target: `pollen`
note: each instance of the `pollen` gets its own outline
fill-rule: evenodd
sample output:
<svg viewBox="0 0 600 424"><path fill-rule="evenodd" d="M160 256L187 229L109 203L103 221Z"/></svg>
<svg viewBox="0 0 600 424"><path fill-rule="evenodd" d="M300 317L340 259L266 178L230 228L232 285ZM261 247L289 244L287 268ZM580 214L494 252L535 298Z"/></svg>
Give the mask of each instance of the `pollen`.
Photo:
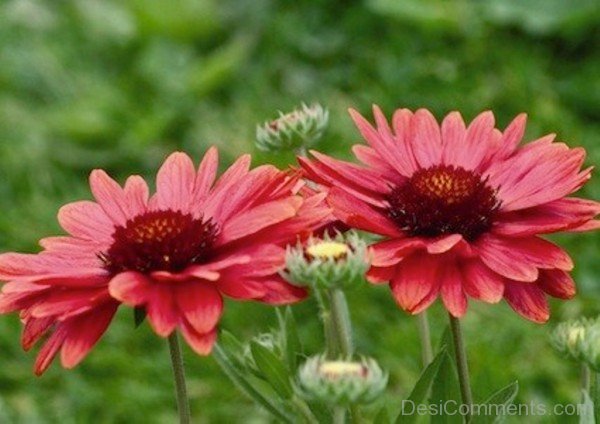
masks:
<svg viewBox="0 0 600 424"><path fill-rule="evenodd" d="M341 259L347 256L350 252L350 248L347 244L338 242L330 241L324 241L312 245L306 248L306 252L310 257L324 260L331 259Z"/></svg>
<svg viewBox="0 0 600 424"><path fill-rule="evenodd" d="M191 265L201 263L207 259L217 234L216 226L209 220L198 219L178 211L165 210L163 211L153 211L136 217L126 222L125 226L120 226L116 228L112 236L113 242L109 250L98 254L106 269L114 273L129 271L149 272L154 271L179 271Z"/></svg>
<svg viewBox="0 0 600 424"><path fill-rule="evenodd" d="M338 361L326 361L321 364L319 368L319 372L321 375L329 380L336 380L342 378L351 376L354 377L365 377L368 372L367 368L362 364L356 362Z"/></svg>
<svg viewBox="0 0 600 424"><path fill-rule="evenodd" d="M499 205L496 195L496 190L488 185L488 181L475 172L459 167L442 165L419 170L405 183L392 189L387 198L389 205L389 215L401 229L413 236L435 237L440 235L458 233L471 242L491 227Z"/></svg>

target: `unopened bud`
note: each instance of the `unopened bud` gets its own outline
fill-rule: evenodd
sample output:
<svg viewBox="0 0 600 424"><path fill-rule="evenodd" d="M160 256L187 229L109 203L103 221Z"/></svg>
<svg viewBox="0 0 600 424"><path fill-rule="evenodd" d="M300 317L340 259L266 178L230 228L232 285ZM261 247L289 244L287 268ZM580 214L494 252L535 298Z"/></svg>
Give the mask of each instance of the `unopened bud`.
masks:
<svg viewBox="0 0 600 424"><path fill-rule="evenodd" d="M288 113L279 112L279 117L274 120L266 122L262 125L257 126L256 133L256 144L259 149L265 151L273 151L296 150L302 148L308 148L317 142L321 137L328 124L329 115L328 111L319 104L314 104L310 106L303 104L300 108Z"/></svg>

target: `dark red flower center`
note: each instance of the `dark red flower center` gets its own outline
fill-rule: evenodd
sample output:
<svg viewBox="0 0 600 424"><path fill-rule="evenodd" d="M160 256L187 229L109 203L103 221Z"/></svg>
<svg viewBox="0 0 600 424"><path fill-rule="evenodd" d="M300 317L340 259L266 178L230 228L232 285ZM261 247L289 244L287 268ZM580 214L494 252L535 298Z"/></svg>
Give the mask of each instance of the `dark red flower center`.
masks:
<svg viewBox="0 0 600 424"><path fill-rule="evenodd" d="M440 235L458 233L471 242L490 228L499 205L496 195L496 191L487 184L487 179L482 179L479 174L460 167L441 165L418 170L404 183L394 188L388 195L389 215L401 229L413 236L435 237Z"/></svg>
<svg viewBox="0 0 600 424"><path fill-rule="evenodd" d="M113 244L106 252L102 252L99 256L104 263L105 268L112 272L135 271L143 272L156 271L180 271L193 264L201 263L206 259L215 240L217 233L216 225L210 219L206 221L192 217L192 215L170 210L159 210L145 213L127 221L126 225L117 227L113 234Z"/></svg>

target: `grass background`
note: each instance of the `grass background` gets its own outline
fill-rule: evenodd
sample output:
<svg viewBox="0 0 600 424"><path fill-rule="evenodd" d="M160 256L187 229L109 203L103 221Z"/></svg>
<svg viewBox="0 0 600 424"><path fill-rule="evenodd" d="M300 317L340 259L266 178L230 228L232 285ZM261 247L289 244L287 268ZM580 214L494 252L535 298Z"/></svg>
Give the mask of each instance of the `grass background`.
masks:
<svg viewBox="0 0 600 424"><path fill-rule="evenodd" d="M294 162L291 155L255 153L253 139L255 125L302 102L320 101L331 110L331 126L320 150L344 158L359 137L345 111L350 105L368 114L371 103L379 103L389 115L397 107L428 107L439 117L451 110L460 110L470 121L480 110L493 109L501 129L519 112L529 112L528 140L555 131L561 140L588 148L588 164L598 163L600 126L600 4L595 0L453 0L296 0L125 0L0 0L0 250L36 251L38 238L60 232L54 215L62 203L88 197L87 176L92 168L102 167L121 180L133 172L152 178L163 158L174 149L185 150L198 159L211 143L220 147L223 167L244 151L254 153L254 163L273 162L281 166ZM167 346L144 326L134 331L130 312L123 310L87 360L72 372L55 365L40 379L30 373L35 353L23 354L18 343L19 323L15 316L2 317L0 324L0 423L168 423L176 420ZM599 235L560 236L575 259L580 296L568 303L554 303L551 324L541 327L518 318L506 305L488 306L472 303L465 322L476 401L514 380L521 382L520 402L552 403L577 401L577 369L554 354L546 341L549 328L561 318L598 313ZM359 352L375 356L391 373L388 401L399 404L419 374L419 347L414 320L396 308L386 288L363 287L349 296ZM267 416L236 391L210 358L197 358L186 348L192 410L197 423L238 422L267 423ZM246 340L274 325L274 311L262 305L229 303L221 326ZM316 352L322 342L314 302L307 301L295 308L308 352ZM433 333L438 338L445 324L445 315L437 303L432 309ZM594 178L582 193L595 199L600 195L600 180ZM533 417L528 422L569 422L567 418Z"/></svg>

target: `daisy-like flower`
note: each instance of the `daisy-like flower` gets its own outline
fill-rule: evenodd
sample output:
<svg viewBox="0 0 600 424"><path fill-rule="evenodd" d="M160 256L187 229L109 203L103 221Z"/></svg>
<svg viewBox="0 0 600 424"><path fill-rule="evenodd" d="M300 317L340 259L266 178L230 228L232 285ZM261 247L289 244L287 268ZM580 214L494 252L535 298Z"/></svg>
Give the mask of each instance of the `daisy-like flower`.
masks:
<svg viewBox="0 0 600 424"><path fill-rule="evenodd" d="M525 129L526 115L518 115L503 132L496 128L492 112L481 113L467 128L459 112L451 112L440 125L429 111L400 109L394 112L391 127L379 108L374 106L375 127L355 111L350 112L359 130L369 145L355 145L352 150L363 166L337 160L313 151L314 160L299 158L300 163L314 181L329 188L328 200L336 217L349 226L381 235L385 239L372 245L372 266L367 275L372 283L389 282L394 298L403 309L413 314L423 311L439 296L452 316L461 317L466 311L469 297L492 303L505 299L516 312L535 322L545 322L549 317L547 295L567 300L575 294L575 285L569 274L574 264L566 252L540 235L564 231L584 231L600 227L594 219L600 211L600 203L568 196L579 189L590 178L591 168L581 170L586 152L581 148L569 148L563 143L554 142L555 135L549 135L519 147Z"/></svg>
<svg viewBox="0 0 600 424"><path fill-rule="evenodd" d="M222 313L224 295L236 299L250 299L277 305L298 301L306 295L304 290L286 283L277 272L285 266L285 246L328 222L332 218L322 193L303 198L297 194L301 187L298 173L290 174L268 165L249 170L250 156L242 156L215 182L218 164L218 151L212 147L206 154L197 171L188 155L174 152L166 161L156 176L156 194L150 196L146 182L139 176L131 176L122 187L101 170L92 171L90 182L95 201L82 201L68 204L59 210L58 219L68 236L44 238L40 243L44 250L37 254L6 253L0 256L0 279L6 281L0 296L0 313L20 311L24 327L21 344L27 350L46 333L50 334L40 351L34 369L37 374L43 373L60 350L63 367L72 368L81 361L105 331L120 304L142 309L154 331L160 336L167 337L177 329L196 353L203 355L209 354L217 336L216 327Z"/></svg>

